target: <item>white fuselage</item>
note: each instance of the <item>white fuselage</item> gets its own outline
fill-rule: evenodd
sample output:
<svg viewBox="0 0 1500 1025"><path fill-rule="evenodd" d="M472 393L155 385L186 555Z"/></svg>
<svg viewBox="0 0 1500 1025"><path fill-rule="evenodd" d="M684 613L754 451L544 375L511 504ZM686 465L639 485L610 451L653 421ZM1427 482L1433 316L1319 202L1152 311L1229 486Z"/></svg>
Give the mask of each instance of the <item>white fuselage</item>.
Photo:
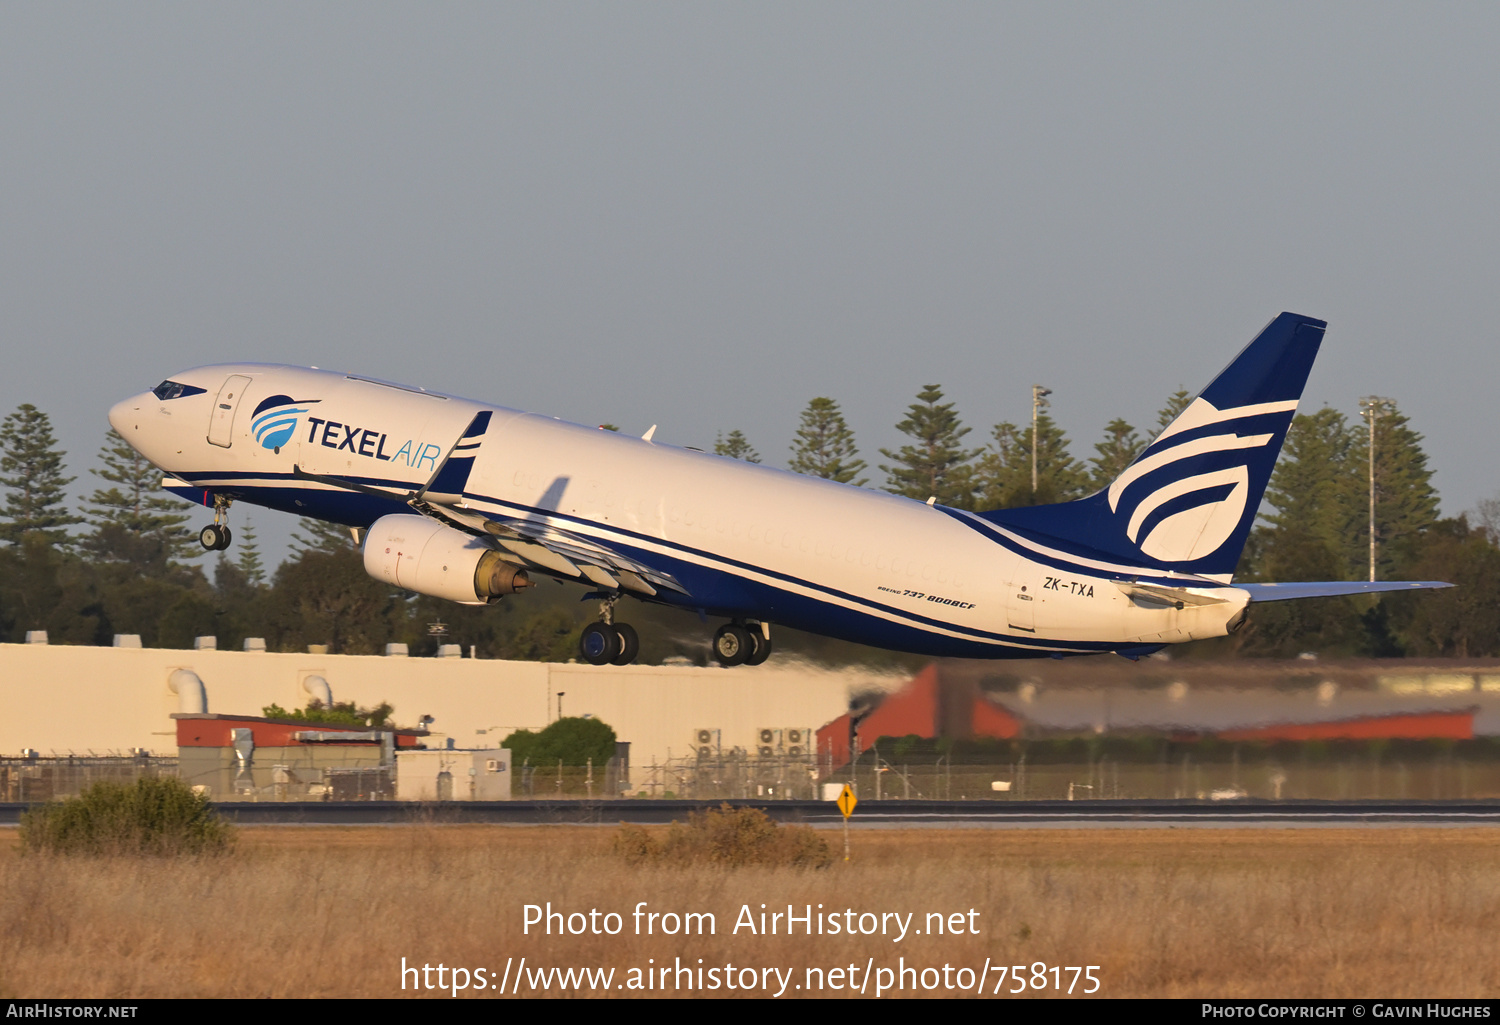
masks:
<svg viewBox="0 0 1500 1025"><path fill-rule="evenodd" d="M401 501L350 493L293 475L293 468L395 491L415 491L427 483L478 411L493 411L459 507L488 518L547 523L672 573L686 593L661 592L655 599L716 615L764 621L902 650L974 657L1021 657L1124 649L1223 635L1246 606L1246 592L1209 581L1067 553L950 509L495 406L315 369L246 364L195 368L171 379L204 391L164 400L147 391L113 407L109 420L131 445L170 475L210 494L362 527L389 513L409 511ZM1201 606L1145 599L1126 584L1131 580L1191 590L1212 600ZM287 400L280 421L253 411L276 396Z"/></svg>

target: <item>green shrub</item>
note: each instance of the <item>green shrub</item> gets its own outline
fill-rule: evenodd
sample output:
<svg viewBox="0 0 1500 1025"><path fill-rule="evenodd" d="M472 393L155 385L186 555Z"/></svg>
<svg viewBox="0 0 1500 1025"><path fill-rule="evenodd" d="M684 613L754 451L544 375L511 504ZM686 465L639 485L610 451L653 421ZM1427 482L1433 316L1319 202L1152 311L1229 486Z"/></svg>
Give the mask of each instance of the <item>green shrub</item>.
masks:
<svg viewBox="0 0 1500 1025"><path fill-rule="evenodd" d="M689 815L687 825L674 821L663 838L640 826L623 825L612 841L612 851L631 865L658 863L675 866L703 864L731 867L749 866L824 868L834 860L827 843L808 826L780 826L760 809L724 806Z"/></svg>
<svg viewBox="0 0 1500 1025"><path fill-rule="evenodd" d="M616 732L600 720L589 717L565 717L556 720L538 733L523 729L514 731L501 742L501 746L512 751L513 761L519 763L529 760L533 766L551 766L560 761L566 766L584 766L591 758L595 767L603 767L615 754Z"/></svg>
<svg viewBox="0 0 1500 1025"><path fill-rule="evenodd" d="M233 827L217 815L206 798L175 777L143 777L130 784L102 780L86 788L79 796L49 803L24 813L19 834L24 851L56 854L168 856L185 854L206 855L226 853L233 844Z"/></svg>
<svg viewBox="0 0 1500 1025"><path fill-rule="evenodd" d="M358 707L352 702L338 702L325 707L319 699L312 699L305 709L288 710L275 703L262 708L263 717L295 720L318 724L343 725L359 728L396 728L390 720L394 707L385 701L373 708Z"/></svg>

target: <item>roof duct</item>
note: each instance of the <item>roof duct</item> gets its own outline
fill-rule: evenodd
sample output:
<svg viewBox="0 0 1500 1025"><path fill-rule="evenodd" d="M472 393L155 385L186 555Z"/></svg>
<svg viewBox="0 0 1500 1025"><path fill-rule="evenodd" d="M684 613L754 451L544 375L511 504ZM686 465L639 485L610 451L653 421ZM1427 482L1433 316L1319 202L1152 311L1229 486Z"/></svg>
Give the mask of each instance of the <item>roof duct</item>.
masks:
<svg viewBox="0 0 1500 1025"><path fill-rule="evenodd" d="M167 683L169 690L179 697L179 712L189 714L206 714L208 710L205 686L200 678L194 671L187 669L177 669L169 675Z"/></svg>
<svg viewBox="0 0 1500 1025"><path fill-rule="evenodd" d="M319 701L324 708L330 708L334 705L330 686L325 678L320 675L310 675L303 678L302 685L305 692L313 699Z"/></svg>

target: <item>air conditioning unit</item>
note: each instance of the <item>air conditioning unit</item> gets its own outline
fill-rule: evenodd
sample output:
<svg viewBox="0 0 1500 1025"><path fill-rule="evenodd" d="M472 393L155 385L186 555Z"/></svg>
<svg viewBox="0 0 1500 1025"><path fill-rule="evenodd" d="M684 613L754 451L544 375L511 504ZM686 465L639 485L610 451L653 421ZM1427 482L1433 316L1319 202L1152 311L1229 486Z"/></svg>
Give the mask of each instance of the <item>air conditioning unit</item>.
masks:
<svg viewBox="0 0 1500 1025"><path fill-rule="evenodd" d="M695 731L695 743L698 745L708 745L713 743L714 739L714 730L710 729L700 728Z"/></svg>
<svg viewBox="0 0 1500 1025"><path fill-rule="evenodd" d="M713 748L708 745L702 745L697 748L697 755L700 760L709 759L713 757Z"/></svg>
<svg viewBox="0 0 1500 1025"><path fill-rule="evenodd" d="M787 728L784 732L786 743L793 745L799 745L804 743L804 730L797 728Z"/></svg>
<svg viewBox="0 0 1500 1025"><path fill-rule="evenodd" d="M771 728L761 728L758 732L758 740L761 745L773 745L775 742L775 730Z"/></svg>
<svg viewBox="0 0 1500 1025"><path fill-rule="evenodd" d="M800 745L792 745L787 748L787 755L794 757L801 756L805 753L803 747Z"/></svg>
<svg viewBox="0 0 1500 1025"><path fill-rule="evenodd" d="M766 744L762 744L757 749L758 757L765 758L773 757L775 753L775 749L771 746Z"/></svg>

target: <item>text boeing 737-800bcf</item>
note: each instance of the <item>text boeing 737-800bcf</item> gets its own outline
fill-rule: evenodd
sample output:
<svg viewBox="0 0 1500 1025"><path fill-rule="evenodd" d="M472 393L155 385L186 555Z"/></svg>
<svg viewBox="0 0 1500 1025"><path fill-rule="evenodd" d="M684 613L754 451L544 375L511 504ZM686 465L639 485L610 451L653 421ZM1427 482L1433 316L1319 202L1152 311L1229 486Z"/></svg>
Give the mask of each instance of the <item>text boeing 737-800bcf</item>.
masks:
<svg viewBox="0 0 1500 1025"><path fill-rule="evenodd" d="M1007 658L1114 652L1134 658L1173 643L1225 635L1242 623L1249 602L1447 585L1433 582L1230 583L1323 334L1325 322L1284 312L1278 317L1104 490L1084 500L977 514L781 471L527 413L353 375L283 365L218 365L188 370L112 408L109 422L145 457L169 474L166 489L215 509L200 538L210 550L229 545L226 511L235 500L351 526L369 574L400 588L470 604L489 604L526 587L535 573L588 583L601 601L601 619L583 630L580 655L592 664L629 663L639 648L634 630L614 618L614 604L625 595L727 619L712 641L719 662L758 664L770 654L772 623L887 648L932 655Z"/></svg>

